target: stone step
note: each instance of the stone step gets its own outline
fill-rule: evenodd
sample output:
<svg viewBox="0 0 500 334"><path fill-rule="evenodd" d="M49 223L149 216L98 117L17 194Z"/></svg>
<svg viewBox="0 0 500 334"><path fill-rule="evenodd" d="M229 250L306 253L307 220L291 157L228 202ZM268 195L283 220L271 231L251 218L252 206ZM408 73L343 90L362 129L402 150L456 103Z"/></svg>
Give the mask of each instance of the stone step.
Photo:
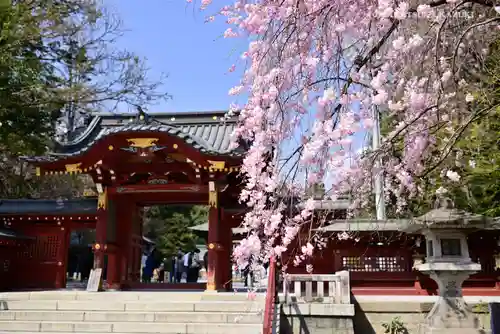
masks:
<svg viewBox="0 0 500 334"><path fill-rule="evenodd" d="M247 301L243 302L237 301L200 301L194 302L188 301L184 302L178 301L165 301L161 302L155 301L103 301L67 300L13 300L9 301L0 301L0 310L13 310L18 311L25 310L80 311L134 311L157 312L172 312L172 311L185 312L259 312L264 306L264 301Z"/></svg>
<svg viewBox="0 0 500 334"><path fill-rule="evenodd" d="M262 323L263 318L262 313L236 313L230 312L226 313L204 312L132 312L118 311L114 312L90 311L17 311L5 310L0 312L0 320L5 321L61 321L65 322L69 321L86 322L152 322L175 323L227 323L232 324L236 323L255 324Z"/></svg>
<svg viewBox="0 0 500 334"><path fill-rule="evenodd" d="M30 300L44 300L51 301L72 300L93 301L91 300L107 301L111 300L116 301L149 301L153 300L160 301L164 300L175 301L244 301L248 300L248 293L228 293L224 292L220 293L208 292L182 292L178 291L144 292L133 291L103 292L67 291L47 291L25 292L8 292L0 293L0 301ZM254 299L265 301L265 293L257 293Z"/></svg>
<svg viewBox="0 0 500 334"><path fill-rule="evenodd" d="M233 334L237 332L239 334L258 334L262 332L262 324L237 324L217 323L201 324L169 323L113 322L108 323L98 322L94 323L86 322L55 322L45 321L41 322L37 321L0 321L0 333L4 333L21 332L25 334L36 333L57 333L61 334L66 333L120 333L135 334L144 333L179 334Z"/></svg>

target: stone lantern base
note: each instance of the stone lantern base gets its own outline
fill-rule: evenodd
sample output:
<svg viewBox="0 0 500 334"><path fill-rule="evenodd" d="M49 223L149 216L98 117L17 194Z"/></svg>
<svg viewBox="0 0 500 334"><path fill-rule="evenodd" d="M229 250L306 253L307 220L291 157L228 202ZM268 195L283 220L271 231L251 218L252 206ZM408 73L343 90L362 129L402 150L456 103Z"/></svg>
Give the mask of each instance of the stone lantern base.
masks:
<svg viewBox="0 0 500 334"><path fill-rule="evenodd" d="M420 334L473 334L486 333L480 327L479 321L471 309L464 301L461 288L462 284L469 276L477 271L473 266L479 266L476 264L470 264L471 268L453 271L451 270L436 270L432 264L425 264L420 266L419 270L428 275L438 284L439 294L438 302L436 302L424 321L420 326ZM444 265L442 264L437 267Z"/></svg>
<svg viewBox="0 0 500 334"><path fill-rule="evenodd" d="M484 330L480 327L478 319L475 316L471 309L464 301L463 297L455 298L446 298L439 297L439 299L429 313L424 322L420 326L420 334L485 334Z"/></svg>

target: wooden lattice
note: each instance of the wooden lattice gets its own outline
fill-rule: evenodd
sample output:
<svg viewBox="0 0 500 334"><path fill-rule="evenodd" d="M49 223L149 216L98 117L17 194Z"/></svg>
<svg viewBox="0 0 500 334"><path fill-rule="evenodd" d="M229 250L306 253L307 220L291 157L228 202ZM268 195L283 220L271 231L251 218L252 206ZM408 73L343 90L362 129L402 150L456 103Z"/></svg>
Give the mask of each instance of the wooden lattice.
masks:
<svg viewBox="0 0 500 334"><path fill-rule="evenodd" d="M344 270L360 272L402 272L408 270L407 266L407 262L404 257L396 256L359 256L361 257L344 256L342 259L342 269Z"/></svg>

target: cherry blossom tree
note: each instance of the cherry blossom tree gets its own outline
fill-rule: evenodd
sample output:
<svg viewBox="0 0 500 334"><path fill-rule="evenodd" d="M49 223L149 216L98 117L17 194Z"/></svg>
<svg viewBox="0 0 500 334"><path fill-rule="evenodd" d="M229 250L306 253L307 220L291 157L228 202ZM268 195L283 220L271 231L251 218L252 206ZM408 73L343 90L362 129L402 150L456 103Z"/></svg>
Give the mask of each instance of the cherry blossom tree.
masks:
<svg viewBox="0 0 500 334"><path fill-rule="evenodd" d="M248 236L235 251L235 257L240 266L260 256L281 255L302 230L309 228L314 212L314 200L306 198L305 191L311 183L326 182L326 195L333 199L346 194L352 196L352 212L366 205L373 195L372 181L375 174L384 173L384 195L397 197L397 211L403 211L409 201L421 192L420 179L437 167L451 153L456 142L471 124L486 116L499 105L475 108L474 93L480 80L480 71L490 44L498 34L500 19L496 0L278 0L239 0L220 9L208 22L223 16L229 26L224 33L225 38L249 38L248 50L241 55L241 63L231 65L231 70L238 66L246 66L240 84L229 91L230 95L247 94L247 103L232 106L230 113L238 111L240 123L234 134L234 142L242 139L252 143L241 168L247 180L239 198L250 208L242 224L250 230ZM360 152L360 138L372 130L377 113L388 113L394 121L378 149L367 152ZM321 239L310 232L310 240L302 247L296 259L296 264L313 255ZM461 178L455 170L448 170L445 176L452 181ZM200 8L212 11L211 0L202 0ZM295 201L306 203L299 210L290 209L297 207ZM393 155L397 145L401 154Z"/></svg>

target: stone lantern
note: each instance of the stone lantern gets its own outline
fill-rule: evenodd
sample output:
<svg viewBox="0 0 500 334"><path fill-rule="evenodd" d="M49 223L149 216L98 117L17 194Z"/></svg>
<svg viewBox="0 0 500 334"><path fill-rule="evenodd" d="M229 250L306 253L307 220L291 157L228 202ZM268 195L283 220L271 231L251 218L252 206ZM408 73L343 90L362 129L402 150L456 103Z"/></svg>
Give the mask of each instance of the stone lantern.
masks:
<svg viewBox="0 0 500 334"><path fill-rule="evenodd" d="M426 263L418 264L415 269L427 274L437 283L439 291L438 299L421 326L421 333L430 334L439 333L459 334L480 333L479 324L470 308L466 305L462 295L462 284L469 276L481 270L481 265L472 261L469 255L466 233L487 228L486 217L465 212L454 208L454 204L451 199L441 197L436 200L433 210L416 219L405 231L412 233L420 233L426 237Z"/></svg>

